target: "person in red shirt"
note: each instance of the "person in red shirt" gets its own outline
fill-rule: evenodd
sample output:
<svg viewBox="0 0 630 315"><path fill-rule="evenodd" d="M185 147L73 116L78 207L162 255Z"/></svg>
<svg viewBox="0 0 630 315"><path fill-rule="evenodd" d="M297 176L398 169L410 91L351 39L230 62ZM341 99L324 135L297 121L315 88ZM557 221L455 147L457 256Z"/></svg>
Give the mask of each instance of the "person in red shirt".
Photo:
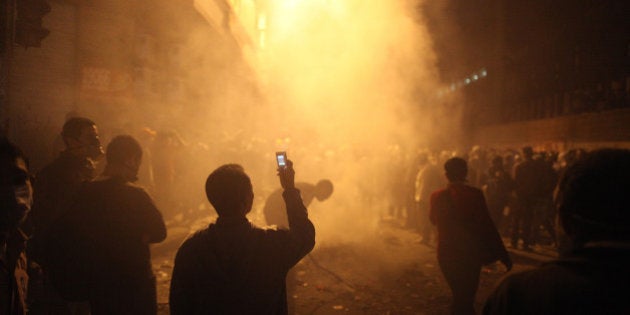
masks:
<svg viewBox="0 0 630 315"><path fill-rule="evenodd" d="M510 271L512 263L488 211L482 191L466 184L466 179L468 168L465 160L456 157L448 160L444 166L449 184L444 188L433 192L430 199L430 220L437 228L437 257L440 268L453 294L452 314L474 314L474 300L478 285L481 266L500 260Z"/></svg>

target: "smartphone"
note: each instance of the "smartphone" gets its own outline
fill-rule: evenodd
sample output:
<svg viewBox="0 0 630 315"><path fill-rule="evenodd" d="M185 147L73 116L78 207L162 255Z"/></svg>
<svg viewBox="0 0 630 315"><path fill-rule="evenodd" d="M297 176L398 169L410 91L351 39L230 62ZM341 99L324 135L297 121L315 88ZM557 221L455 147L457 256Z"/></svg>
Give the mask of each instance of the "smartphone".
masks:
<svg viewBox="0 0 630 315"><path fill-rule="evenodd" d="M276 156L277 164L279 168L285 168L286 166L287 159L286 152L282 151L283 152L276 152Z"/></svg>

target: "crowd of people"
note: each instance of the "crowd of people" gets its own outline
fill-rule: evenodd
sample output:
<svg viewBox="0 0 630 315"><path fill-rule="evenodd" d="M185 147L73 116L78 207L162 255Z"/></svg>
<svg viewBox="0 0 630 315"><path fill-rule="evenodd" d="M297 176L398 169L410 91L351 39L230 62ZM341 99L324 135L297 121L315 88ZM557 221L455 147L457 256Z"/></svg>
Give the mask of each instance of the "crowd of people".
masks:
<svg viewBox="0 0 630 315"><path fill-rule="evenodd" d="M501 284L483 307L486 314L628 314L630 309L624 299L630 253L630 187L625 184L630 175L630 151L618 149L568 152L560 155L524 147L519 153L475 149L461 157L445 152L438 154L422 153L389 196L393 201L390 214L403 217L407 227L416 230L426 244L436 243L439 266L453 294L453 314L474 314L473 304L482 265L500 261L510 270L513 264L500 235L509 238L512 247L530 251L533 245L548 242L559 247L560 259L532 271L510 274ZM34 176L30 175L28 159L19 148L6 139L0 139L0 239L2 247L0 258L0 314L157 314L156 278L151 268L150 244L162 242L166 238L167 230L162 214L148 193L135 183L142 165L143 147L130 135L115 136L103 151L96 123L88 119L74 116L64 124L61 134L64 146L59 156ZM264 210L269 222L278 225L273 229L262 229L252 224L246 216L252 210L254 190L251 180L240 164L226 164L212 171L205 181L206 196L218 215L218 219L186 240L177 251L171 283L170 314L288 314L286 277L291 268L314 248L315 227L308 217L307 206L313 199L324 200L332 194L333 184L325 179L314 185L296 182L292 160L285 166L277 169L281 188L272 203L281 213ZM97 175L93 160L105 156L104 170ZM560 230L556 232L553 220L557 214Z"/></svg>
<svg viewBox="0 0 630 315"><path fill-rule="evenodd" d="M404 180L406 184L406 196L401 197L414 202L407 202L406 211L399 211L393 214L405 221L407 227L418 231L422 238L421 243L432 244L435 232L428 219L430 194L448 184L441 167L449 157L460 155L466 160L469 169L467 183L483 191L489 214L502 237L509 238L511 247L530 251L536 244L554 247L560 245L556 239L554 219L556 214L553 204L554 190L560 177L566 168L585 156L586 151L581 149L568 150L562 153L547 151L534 152L532 147L527 146L519 150L496 150L484 149L476 146L469 152L465 154L448 151L433 153L422 151L409 168L408 175Z"/></svg>

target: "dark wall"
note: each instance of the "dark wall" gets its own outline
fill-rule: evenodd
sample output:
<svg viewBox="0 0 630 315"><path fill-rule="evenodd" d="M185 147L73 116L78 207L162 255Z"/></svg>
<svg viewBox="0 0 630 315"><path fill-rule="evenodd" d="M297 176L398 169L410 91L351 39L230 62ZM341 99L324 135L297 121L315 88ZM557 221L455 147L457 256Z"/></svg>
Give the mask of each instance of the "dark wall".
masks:
<svg viewBox="0 0 630 315"><path fill-rule="evenodd" d="M546 112L546 108L531 110L527 107L546 102L547 98L575 98L573 94L606 94L615 98L626 97L612 94L619 93L628 93L627 81L630 74L630 1L618 0L591 1L585 0L568 1L526 0L455 0L442 7L435 4L426 4L430 30L434 39L442 77L446 82L464 79L472 71L485 67L489 74L484 84L473 84L462 88L470 114L467 118L471 127L519 120L538 119L542 116L517 113ZM549 112L562 112L554 109Z"/></svg>

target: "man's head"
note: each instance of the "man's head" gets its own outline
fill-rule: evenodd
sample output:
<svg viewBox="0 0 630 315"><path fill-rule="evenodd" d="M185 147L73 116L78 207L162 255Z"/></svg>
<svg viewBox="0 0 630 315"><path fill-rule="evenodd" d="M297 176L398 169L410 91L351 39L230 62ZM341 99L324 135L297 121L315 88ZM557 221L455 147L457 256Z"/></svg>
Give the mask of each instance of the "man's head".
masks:
<svg viewBox="0 0 630 315"><path fill-rule="evenodd" d="M503 157L499 155L496 155L492 160L492 166L500 168L503 168Z"/></svg>
<svg viewBox="0 0 630 315"><path fill-rule="evenodd" d="M142 149L139 143L132 136L126 135L121 135L116 137L107 145L106 159L107 163L106 170L106 175L116 176L120 177L127 181L133 181L137 180L137 176L142 158Z"/></svg>
<svg viewBox="0 0 630 315"><path fill-rule="evenodd" d="M334 189L333 185L331 181L326 179L323 179L318 182L315 187L315 198L319 201L323 201L329 198L332 194Z"/></svg>
<svg viewBox="0 0 630 315"><path fill-rule="evenodd" d="M237 164L226 164L213 171L207 178L205 188L208 199L220 217L235 217L244 216L251 211L253 200L253 189L250 179L244 171L243 167Z"/></svg>
<svg viewBox="0 0 630 315"><path fill-rule="evenodd" d="M460 181L465 181L467 174L468 170L466 161L464 159L457 157L453 157L445 162L444 167L446 174L447 179L451 182Z"/></svg>
<svg viewBox="0 0 630 315"><path fill-rule="evenodd" d="M577 162L568 168L558 184L555 201L558 211L558 218L562 228L571 241L578 247L589 241L620 240L630 240L630 186L628 182L630 175L630 151L618 149L605 149L592 152L584 159Z"/></svg>
<svg viewBox="0 0 630 315"><path fill-rule="evenodd" d="M522 148L522 153L525 160L531 160L533 157L534 152L533 151L532 147L528 146Z"/></svg>
<svg viewBox="0 0 630 315"><path fill-rule="evenodd" d="M16 146L5 139L0 139L0 233L6 233L9 229L16 228L23 222L30 211L32 203L32 195L33 193L30 176L28 170L28 160L21 150Z"/></svg>
<svg viewBox="0 0 630 315"><path fill-rule="evenodd" d="M92 121L86 118L78 117L68 119L62 128L62 137L66 146L66 151L67 151L82 158L88 158L95 159L99 158L103 155L103 151L97 129L96 124Z"/></svg>

